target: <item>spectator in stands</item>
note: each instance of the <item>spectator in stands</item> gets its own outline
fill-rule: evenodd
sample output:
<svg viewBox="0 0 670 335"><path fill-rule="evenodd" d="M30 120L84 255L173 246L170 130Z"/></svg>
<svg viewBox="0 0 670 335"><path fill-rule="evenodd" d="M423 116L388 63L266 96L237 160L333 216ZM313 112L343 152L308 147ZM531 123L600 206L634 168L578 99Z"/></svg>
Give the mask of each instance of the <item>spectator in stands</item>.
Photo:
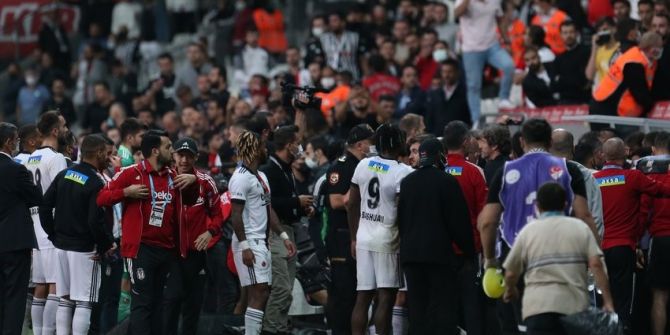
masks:
<svg viewBox="0 0 670 335"><path fill-rule="evenodd" d="M19 91L16 103L16 117L18 124L23 125L33 124L36 123L38 118L41 113L43 108L50 98L49 90L43 85L38 82L39 74L33 68L25 70L25 83Z"/></svg>
<svg viewBox="0 0 670 335"><path fill-rule="evenodd" d="M542 26L546 34L545 39L546 43L556 55L563 53L566 48L562 39L560 29L562 23L570 19L566 13L555 7L555 0L533 0L537 10L531 22L532 25Z"/></svg>
<svg viewBox="0 0 670 335"><path fill-rule="evenodd" d="M107 67L102 59L102 50L100 46L96 44L88 44L84 49L78 64L73 68L72 78L76 80L76 86L73 101L77 109L84 108L94 101L94 85L95 83L106 79L107 71Z"/></svg>
<svg viewBox="0 0 670 335"><path fill-rule="evenodd" d="M136 39L140 37L141 30L140 25L140 20L142 9L142 5L134 1L128 0L120 0L114 7L112 14L112 21L111 30L114 35L118 35L124 26L127 34L127 38L132 39Z"/></svg>
<svg viewBox="0 0 670 335"><path fill-rule="evenodd" d="M95 101L91 104L88 107L82 121L82 126L88 133L100 133L102 129L102 125L107 119L109 114L109 110L111 106L115 101L110 91L108 84L104 81L100 81L94 84L94 91Z"/></svg>
<svg viewBox="0 0 670 335"><path fill-rule="evenodd" d="M409 22L405 19L399 19L394 22L393 27L392 33L394 38L396 42L395 61L399 64L403 64L407 62L410 58L411 54L410 48L406 40L410 33L410 26Z"/></svg>
<svg viewBox="0 0 670 335"><path fill-rule="evenodd" d="M402 117L406 114L411 113L422 115L424 114L424 107L426 96L425 92L418 85L417 69L409 64L402 69L402 75L400 79L401 83L401 90L396 96L396 110L394 117L398 119Z"/></svg>
<svg viewBox="0 0 670 335"><path fill-rule="evenodd" d="M339 72L345 70L351 72L354 79L360 79L360 65L367 52L367 47L358 34L354 32L346 30L345 25L344 16L338 13L331 13L328 17L328 22L330 31L321 35L320 40L323 53L325 57L326 64Z"/></svg>
<svg viewBox="0 0 670 335"><path fill-rule="evenodd" d="M525 62L527 66L527 72L522 84L524 94L526 98L526 103L530 108L551 106L557 104L557 92L553 91L554 83L553 77L549 73L540 59L538 50L533 47L528 47L525 53Z"/></svg>
<svg viewBox="0 0 670 335"><path fill-rule="evenodd" d="M478 122L480 112L482 72L485 64L489 64L503 72L499 94L499 107L504 108L515 107L509 100L514 70L514 64L509 54L499 45L497 30L497 14L501 8L501 1L480 2L468 0L457 0L454 12L459 21L462 38L463 63L467 85L467 99L471 116L470 124Z"/></svg>
<svg viewBox="0 0 670 335"><path fill-rule="evenodd" d="M17 101L17 97L20 90L25 84L24 79L21 72L21 68L19 64L15 62L11 62L7 67L7 81L4 92L2 94L4 114L3 116L3 120L9 122L15 122Z"/></svg>
<svg viewBox="0 0 670 335"><path fill-rule="evenodd" d="M351 73L346 70L336 74L331 67L325 67L322 72L322 76L320 81L321 85L324 89L330 90L330 92L326 94L320 93L316 95L322 99L321 110L325 119L332 125L333 119L331 114L334 108L339 105L346 102L349 98L353 79Z"/></svg>
<svg viewBox="0 0 670 335"><path fill-rule="evenodd" d="M639 43L641 34L637 22L631 19L623 20L617 22L615 33L615 38L619 43L619 48L616 53L612 57L612 61Z"/></svg>
<svg viewBox="0 0 670 335"><path fill-rule="evenodd" d="M312 18L311 22L309 34L303 48L304 52L304 64L310 64L315 62L321 64L325 63L325 57L323 54L323 50L321 46L320 38L328 29L326 20L323 16L317 15Z"/></svg>
<svg viewBox="0 0 670 335"><path fill-rule="evenodd" d="M670 76L670 18L666 15L654 15L651 24L651 31L654 31L663 37L664 41L664 52L660 59L658 60L656 72L652 86L652 94L655 101L670 100Z"/></svg>
<svg viewBox="0 0 670 335"><path fill-rule="evenodd" d="M382 58L386 61L386 69L388 73L396 77L400 76L400 68L395 60L396 44L393 40L389 38L385 38L381 44L379 48L379 53Z"/></svg>
<svg viewBox="0 0 670 335"><path fill-rule="evenodd" d="M57 78L52 81L50 99L43 105L42 114L50 110L58 110L65 119L67 124L72 125L77 119L77 117L73 102L66 94L66 90L65 81L61 78Z"/></svg>
<svg viewBox="0 0 670 335"><path fill-rule="evenodd" d="M59 12L58 3L53 2L41 7L41 17L42 26L39 33L38 40L38 44L41 51L50 54L56 67L65 72L69 72L71 64L71 51L68 36L61 21L61 17Z"/></svg>
<svg viewBox="0 0 670 335"><path fill-rule="evenodd" d="M594 101L591 105L591 114L614 115L633 117L640 117L646 115L652 108L654 104L651 94L651 85L653 81L656 62L663 54L663 38L655 32L648 32L642 36L639 47L633 47L619 57L611 66L608 76L604 78L594 92ZM619 89L622 84L625 89Z"/></svg>
<svg viewBox="0 0 670 335"><path fill-rule="evenodd" d="M664 0L656 0L654 3L654 15L666 15L670 14L669 7L668 3Z"/></svg>
<svg viewBox="0 0 670 335"><path fill-rule="evenodd" d="M566 48L565 52L559 54L554 62L555 91L559 94L559 103L564 105L573 104L584 104L589 102L590 98L590 84L586 78L584 71L588 63L590 51L588 47L579 42L579 33L576 24L569 20L562 23L560 29L561 37Z"/></svg>
<svg viewBox="0 0 670 335"><path fill-rule="evenodd" d="M452 47L455 46L456 36L458 32L458 25L451 21L449 17L449 10L446 4L441 2L436 2L432 8L432 22L431 28L435 30L438 34L438 39L447 42L448 45Z"/></svg>
<svg viewBox="0 0 670 335"><path fill-rule="evenodd" d="M271 1L263 0L255 2L255 8L252 13L253 22L258 33L258 46L266 50L276 58L283 54L287 50L288 44L287 39L285 34L284 19L282 11L274 6Z"/></svg>
<svg viewBox="0 0 670 335"><path fill-rule="evenodd" d="M640 19L641 31L646 32L652 30L652 20L654 15L653 6L653 2L650 0L639 0L637 4L638 10L638 16Z"/></svg>
<svg viewBox="0 0 670 335"><path fill-rule="evenodd" d="M392 122L394 113L396 109L396 101L394 96L390 95L382 95L379 99L376 110L376 117L373 126L377 127L383 124Z"/></svg>
<svg viewBox="0 0 670 335"><path fill-rule="evenodd" d="M539 26L535 25L531 25L526 31L524 41L526 48L532 47L536 49L540 58L540 62L547 68L551 71L553 67L553 63L556 57L553 51L547 46L546 42L546 34L543 28Z"/></svg>
<svg viewBox="0 0 670 335"><path fill-rule="evenodd" d="M414 61L414 64L418 72L420 86L424 90L429 89L438 70L438 64L448 58L448 46L444 43L440 43L439 49L436 41L438 35L434 32L428 31L422 34L420 42L420 50Z"/></svg>
<svg viewBox="0 0 670 335"><path fill-rule="evenodd" d="M207 58L206 49L204 45L200 43L194 42L188 45L187 56L188 61L177 71L175 87L179 88L181 85L185 85L189 87L194 97L199 96L200 92L198 91L197 80L199 74L208 74L212 67Z"/></svg>
<svg viewBox="0 0 670 335"><path fill-rule="evenodd" d="M253 75L260 75L267 76L269 72L269 66L270 58L268 52L258 45L259 35L257 31L252 29L247 31L246 35L244 48L242 50L235 58L234 64L236 69L235 74L235 80L243 85L243 90Z"/></svg>
<svg viewBox="0 0 670 335"><path fill-rule="evenodd" d="M177 87L176 76L174 72L174 65L172 55L168 53L164 53L158 56L157 63L160 71L158 78L153 79L144 94L151 102L158 114L162 116L167 112L174 109L176 106L176 91Z"/></svg>
<svg viewBox="0 0 670 335"><path fill-rule="evenodd" d="M57 78L66 78L67 76L66 72L54 66L53 61L51 54L47 53L43 53L40 55L39 74L39 83L43 84L46 87L51 87L53 81Z"/></svg>
<svg viewBox="0 0 670 335"><path fill-rule="evenodd" d="M165 130L170 138L174 140L178 139L180 132L182 128L181 120L176 112L170 111L163 115L162 120L162 125Z"/></svg>
<svg viewBox="0 0 670 335"><path fill-rule="evenodd" d="M465 88L461 80L460 68L458 62L454 60L447 60L440 65L440 75L441 85L437 88L433 89L427 93L425 115L427 128L428 132L436 136L440 136L448 123L455 120L459 120L464 122L469 125L473 125L472 115L469 109Z"/></svg>
<svg viewBox="0 0 670 335"><path fill-rule="evenodd" d="M371 71L371 74L363 79L363 85L369 92L374 102L378 102L380 97L384 95L394 96L400 91L401 87L400 81L395 77L388 74L386 67L386 61L381 55L373 55L368 60L369 67Z"/></svg>
<svg viewBox="0 0 670 335"><path fill-rule="evenodd" d="M198 0L166 0L166 7L171 17L172 35L174 36L181 33L193 33L196 29L196 12L198 9Z"/></svg>
<svg viewBox="0 0 670 335"><path fill-rule="evenodd" d="M593 82L593 88L597 87L600 81L608 72L611 60L614 54L619 47L618 41L614 38L615 26L614 20L610 17L606 17L601 19L596 23L595 28L597 32L592 38L590 58L585 69L585 75L587 79Z"/></svg>
<svg viewBox="0 0 670 335"><path fill-rule="evenodd" d="M523 55L525 47L524 44L524 39L526 32L526 26L523 21L519 18L519 14L517 9L512 1L504 1L504 10L503 14L500 18L500 28L506 32L506 38L508 39L503 40L504 46L511 54L514 64L518 65L523 63Z"/></svg>
<svg viewBox="0 0 670 335"><path fill-rule="evenodd" d="M630 14L631 10L631 6L629 0L613 0L612 2L614 18L615 22L619 22L625 20L631 19Z"/></svg>

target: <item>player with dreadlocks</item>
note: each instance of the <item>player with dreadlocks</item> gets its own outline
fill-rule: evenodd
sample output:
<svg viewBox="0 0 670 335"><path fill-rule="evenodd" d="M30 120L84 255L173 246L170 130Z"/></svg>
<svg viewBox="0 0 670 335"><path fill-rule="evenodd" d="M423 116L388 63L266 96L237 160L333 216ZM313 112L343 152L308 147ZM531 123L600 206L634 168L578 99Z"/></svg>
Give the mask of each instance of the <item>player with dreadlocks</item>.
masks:
<svg viewBox="0 0 670 335"><path fill-rule="evenodd" d="M241 286L248 289L248 306L245 313L245 334L260 335L266 302L269 296L269 285L272 281L271 258L267 242L268 234L268 226L283 239L289 257L293 257L296 251L295 246L289 239L287 233L282 231L276 214L270 205L270 189L266 175L257 169L267 158L267 150L265 145L258 134L250 131L244 131L238 136L236 148L238 157L243 162L235 171L230 180L229 186L232 202L232 210L231 217L234 233L232 244L235 265L238 273Z"/></svg>
<svg viewBox="0 0 670 335"><path fill-rule="evenodd" d="M351 245L352 253L357 262L357 294L355 307L352 316L352 334L357 335L365 334L368 323L368 309L373 298L377 295L377 306L374 317L374 322L377 334L391 334L391 321L392 311L398 289L404 285L399 263L399 238L398 227L396 223L397 209L396 199L399 192L402 179L412 171L411 167L399 162L398 158L403 155L405 144L405 135L396 125L382 124L375 132L376 147L381 155L363 159L357 166L351 181L348 214L352 241Z"/></svg>

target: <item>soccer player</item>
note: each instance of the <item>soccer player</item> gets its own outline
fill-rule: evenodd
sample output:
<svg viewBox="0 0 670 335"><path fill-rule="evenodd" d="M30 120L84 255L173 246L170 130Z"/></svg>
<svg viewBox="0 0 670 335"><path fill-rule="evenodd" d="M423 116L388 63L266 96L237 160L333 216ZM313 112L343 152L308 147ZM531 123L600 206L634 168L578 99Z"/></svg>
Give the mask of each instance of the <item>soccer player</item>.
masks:
<svg viewBox="0 0 670 335"><path fill-rule="evenodd" d="M270 190L266 176L257 169L267 158L267 150L265 144L257 133L249 131L243 131L238 138L236 147L238 156L242 161L242 165L237 168L230 180L229 186L232 202L232 212L231 216L234 232L232 246L234 261L238 273L241 286L248 289L248 306L245 313L245 335L260 335L263 320L265 307L269 294L269 285L272 281L271 258L267 243L267 235L268 225L283 240L289 258L294 256L296 252L295 245L290 241L287 233L282 231L276 214L270 205Z"/></svg>
<svg viewBox="0 0 670 335"><path fill-rule="evenodd" d="M31 210L39 250L33 250L33 257L32 282L36 284L31 312L34 334L54 334L56 330L56 316L59 300L56 294L56 267L58 263L56 251L41 225L38 208L34 206ZM43 137L42 146L33 152L24 164L32 174L36 185L44 195L58 173L65 169L67 165L65 157L58 152L58 144L60 139L65 136L68 130L65 119L56 111L49 111L41 116L36 126Z"/></svg>
<svg viewBox="0 0 670 335"><path fill-rule="evenodd" d="M222 232L221 227L223 219L219 194L214 181L209 175L197 171L194 167L198 157L198 150L196 142L190 138L182 138L175 142L173 147L177 173L195 174L199 188L198 199L194 205L185 207L185 226L180 232L181 257L173 263L166 287L165 298L165 334L177 334L180 314L182 318L182 334L192 334L197 333L198 321L204 296L204 283L200 275L203 270L210 274L207 265L207 250L216 244L221 237Z"/></svg>
<svg viewBox="0 0 670 335"><path fill-rule="evenodd" d="M397 291L403 284L399 261L399 242L398 227L396 223L397 208L396 197L400 190L400 183L405 176L412 172L412 168L397 161L402 154L405 144L404 134L397 126L383 124L376 130L375 141L381 155L361 160L357 166L351 181L349 194L348 217L351 234L351 254L357 261L357 293L356 302L352 316L352 333L356 335L365 334L368 322L368 310L373 297L377 296L377 306L374 319L377 334L391 334L391 315Z"/></svg>
<svg viewBox="0 0 670 335"><path fill-rule="evenodd" d="M116 248L111 232L106 223L104 210L96 205L95 199L98 192L104 186L104 182L98 175L98 171L108 166L112 150L106 146L105 139L98 135L90 135L83 139L81 147L82 163L73 166L59 173L47 191L39 210L41 224L56 248L58 264L56 265L57 295L60 299L56 320L57 334L86 335L89 330L93 303L97 302L101 276L99 259L102 254L111 254Z"/></svg>

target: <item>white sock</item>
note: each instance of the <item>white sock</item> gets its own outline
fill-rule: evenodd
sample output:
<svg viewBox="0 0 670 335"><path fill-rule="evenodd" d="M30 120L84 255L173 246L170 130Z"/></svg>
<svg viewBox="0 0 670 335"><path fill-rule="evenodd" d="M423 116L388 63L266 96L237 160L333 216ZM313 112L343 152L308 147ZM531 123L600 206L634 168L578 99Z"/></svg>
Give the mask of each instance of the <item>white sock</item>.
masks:
<svg viewBox="0 0 670 335"><path fill-rule="evenodd" d="M43 318L42 325L42 335L51 335L55 334L56 330L56 316L58 308L59 302L59 298L55 295L49 294L44 308Z"/></svg>
<svg viewBox="0 0 670 335"><path fill-rule="evenodd" d="M92 304L88 302L77 301L73 319L72 328L72 335L87 335L89 331L90 326L90 322L92 310Z"/></svg>
<svg viewBox="0 0 670 335"><path fill-rule="evenodd" d="M392 314L392 321L393 335L406 335L408 331L408 324L407 320L408 316L407 313L407 309L403 307L394 306Z"/></svg>
<svg viewBox="0 0 670 335"><path fill-rule="evenodd" d="M262 323L264 315L264 312L250 307L247 307L245 314L245 335L257 335L261 333Z"/></svg>
<svg viewBox="0 0 670 335"><path fill-rule="evenodd" d="M56 335L66 335L70 334L72 327L72 321L75 304L73 301L61 298L59 304L56 317Z"/></svg>
<svg viewBox="0 0 670 335"><path fill-rule="evenodd" d="M368 334L372 335L376 335L376 326L373 324L368 327Z"/></svg>
<svg viewBox="0 0 670 335"><path fill-rule="evenodd" d="M42 324L44 308L45 308L46 299L34 297L32 302L31 309L32 329L34 335L42 335Z"/></svg>

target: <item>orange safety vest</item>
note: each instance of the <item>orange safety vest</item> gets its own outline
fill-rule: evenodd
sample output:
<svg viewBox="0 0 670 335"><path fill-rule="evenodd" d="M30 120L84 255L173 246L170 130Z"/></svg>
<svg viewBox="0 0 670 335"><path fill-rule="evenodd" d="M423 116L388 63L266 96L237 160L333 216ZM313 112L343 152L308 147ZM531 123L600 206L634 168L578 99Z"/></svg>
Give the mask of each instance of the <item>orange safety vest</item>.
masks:
<svg viewBox="0 0 670 335"><path fill-rule="evenodd" d="M338 103L346 101L349 97L351 87L346 85L339 85L329 93L319 93L315 94L315 96L322 99L321 107L321 111L323 115L326 120L330 119L332 110Z"/></svg>
<svg viewBox="0 0 670 335"><path fill-rule="evenodd" d="M288 46L283 19L283 16L280 10L276 10L271 13L262 8L254 10L253 15L254 23L258 31L259 35L258 45L271 53L280 53L285 52Z"/></svg>
<svg viewBox="0 0 670 335"><path fill-rule="evenodd" d="M599 102L604 101L612 95L623 81L624 77L623 71L626 64L631 63L639 63L643 65L645 69L645 75L648 87L651 88L656 68L657 62L649 60L638 47L633 47L619 56L614 63L610 66L608 74L601 81L593 94L594 99ZM638 104L633 96L627 88L622 95L617 107L617 112L619 116L634 117L638 117L642 115L643 111L642 107Z"/></svg>
<svg viewBox="0 0 670 335"><path fill-rule="evenodd" d="M560 27L563 22L569 19L569 16L564 12L558 9L554 9L550 18L543 25L540 15L535 15L530 24L543 27L545 34L545 42L556 55L563 53L566 49L566 48L560 34Z"/></svg>

